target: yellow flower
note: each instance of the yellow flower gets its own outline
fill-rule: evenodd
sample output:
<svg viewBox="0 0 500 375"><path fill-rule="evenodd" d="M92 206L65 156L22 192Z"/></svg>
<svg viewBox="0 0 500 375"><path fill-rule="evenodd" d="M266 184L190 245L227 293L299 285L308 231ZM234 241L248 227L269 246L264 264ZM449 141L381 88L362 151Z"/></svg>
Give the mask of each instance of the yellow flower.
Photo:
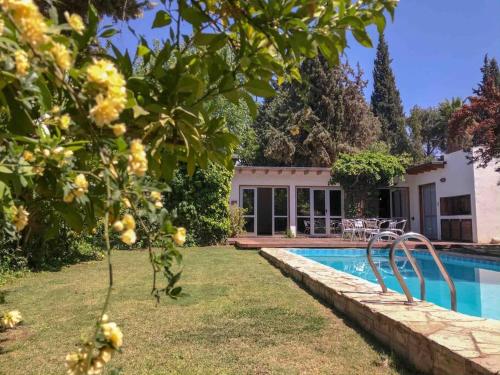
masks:
<svg viewBox="0 0 500 375"><path fill-rule="evenodd" d="M30 162L34 160L34 156L33 153L27 150L25 150L22 155L25 161Z"/></svg>
<svg viewBox="0 0 500 375"><path fill-rule="evenodd" d="M185 243L186 239L186 229L182 227L178 227L176 233L171 237L178 246L182 246Z"/></svg>
<svg viewBox="0 0 500 375"><path fill-rule="evenodd" d="M2 36L4 31L5 24L3 20L1 18L0 21L0 36Z"/></svg>
<svg viewBox="0 0 500 375"><path fill-rule="evenodd" d="M135 231L132 229L127 229L122 233L121 238L122 242L123 242L128 245L131 245L135 243L137 239Z"/></svg>
<svg viewBox="0 0 500 375"><path fill-rule="evenodd" d="M143 146L141 140L137 139L131 142L131 154L129 155L128 168L127 166L128 173L132 175L143 176L147 170L148 164L145 151Z"/></svg>
<svg viewBox="0 0 500 375"><path fill-rule="evenodd" d="M77 14L71 14L71 16L68 12L64 12L64 16L65 16L67 22L74 31L81 35L82 35L84 30L85 30L85 26L81 17Z"/></svg>
<svg viewBox="0 0 500 375"><path fill-rule="evenodd" d="M114 121L118 118L121 112L124 108L124 102L118 101L113 99L109 97L105 97L101 94L96 95L96 105L90 110L90 114L93 119L98 127L101 127Z"/></svg>
<svg viewBox="0 0 500 375"><path fill-rule="evenodd" d="M15 58L16 72L19 76L23 76L27 75L30 65L28 59L28 57L25 51L21 50L17 50L14 55Z"/></svg>
<svg viewBox="0 0 500 375"><path fill-rule="evenodd" d="M120 75L116 69L115 65L108 60L104 59L94 59L93 63L87 67L87 80L92 83L107 87L110 86L110 81L118 79L114 76Z"/></svg>
<svg viewBox="0 0 500 375"><path fill-rule="evenodd" d="M73 191L73 193L76 197L80 197L84 195L84 194L88 192L88 186L89 186L88 182L83 174L80 174L75 177L74 184L77 188Z"/></svg>
<svg viewBox="0 0 500 375"><path fill-rule="evenodd" d="M13 222L16 228L16 231L20 232L21 231L27 226L28 222L28 220L29 212L25 210L23 206L22 205L18 207L14 206L13 205L12 211L13 209Z"/></svg>
<svg viewBox="0 0 500 375"><path fill-rule="evenodd" d="M120 329L115 322L109 322L101 324L101 328L105 339L109 341L115 349L117 349L121 347L123 342L123 335Z"/></svg>
<svg viewBox="0 0 500 375"><path fill-rule="evenodd" d="M290 129L290 132L292 136L296 136L300 134L300 128L297 126L295 126Z"/></svg>
<svg viewBox="0 0 500 375"><path fill-rule="evenodd" d="M122 197L122 201L125 206L125 207L130 208L132 207L130 202L128 198L124 197L123 199Z"/></svg>
<svg viewBox="0 0 500 375"><path fill-rule="evenodd" d="M74 154L72 150L68 150L64 151L64 157L67 158L71 158L73 155Z"/></svg>
<svg viewBox="0 0 500 375"><path fill-rule="evenodd" d="M68 375L88 375L88 353L80 348L77 352L70 353L66 355L65 362L67 370Z"/></svg>
<svg viewBox="0 0 500 375"><path fill-rule="evenodd" d="M113 354L113 349L108 347L104 347L100 349L98 356L104 363L108 363L111 359Z"/></svg>
<svg viewBox="0 0 500 375"><path fill-rule="evenodd" d="M122 135L126 132L126 127L123 123L119 123L119 124L112 125L111 127L113 131L114 135L118 137Z"/></svg>
<svg viewBox="0 0 500 375"><path fill-rule="evenodd" d="M58 43L54 43L54 44L50 50L51 53L55 61L58 66L62 71L66 71L70 69L71 68L72 60L71 55L69 51L66 47L65 45Z"/></svg>
<svg viewBox="0 0 500 375"><path fill-rule="evenodd" d="M136 228L136 224L135 220L133 216L129 214L125 214L122 220L123 224L126 229L134 229Z"/></svg>
<svg viewBox="0 0 500 375"><path fill-rule="evenodd" d="M63 200L66 203L70 203L74 200L75 196L72 192L67 193L69 194L64 195Z"/></svg>
<svg viewBox="0 0 500 375"><path fill-rule="evenodd" d="M69 127L71 123L71 117L67 114L63 114L59 119L59 128L62 130L67 130Z"/></svg>
<svg viewBox="0 0 500 375"><path fill-rule="evenodd" d="M163 203L160 201L156 201L154 204L156 208L161 208L163 207Z"/></svg>
<svg viewBox="0 0 500 375"><path fill-rule="evenodd" d="M114 222L112 226L113 230L118 231L116 232L121 232L123 231L125 227L123 222L119 220L118 220Z"/></svg>
<svg viewBox="0 0 500 375"><path fill-rule="evenodd" d="M43 17L38 8L33 2L32 0L4 0L2 6L4 11L11 11L14 22L21 33L21 38L25 41L29 43L32 47L36 48L47 42L49 39L46 34L48 27L44 17Z"/></svg>
<svg viewBox="0 0 500 375"><path fill-rule="evenodd" d="M150 196L153 201L160 201L162 200L162 196L160 192L156 191L152 191L154 192L151 192Z"/></svg>
<svg viewBox="0 0 500 375"><path fill-rule="evenodd" d="M8 312L4 313L0 321L2 327L7 328L13 328L17 325L23 320L21 315L19 311L17 310L13 310Z"/></svg>

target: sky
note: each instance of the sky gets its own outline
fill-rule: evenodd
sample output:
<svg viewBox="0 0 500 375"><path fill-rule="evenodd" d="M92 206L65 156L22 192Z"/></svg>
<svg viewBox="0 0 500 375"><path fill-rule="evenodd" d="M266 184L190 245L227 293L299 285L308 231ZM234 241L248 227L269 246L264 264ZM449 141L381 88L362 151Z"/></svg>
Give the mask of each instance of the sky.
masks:
<svg viewBox="0 0 500 375"><path fill-rule="evenodd" d="M480 68L485 54L496 58L500 63L500 0L401 0L396 10L394 22L389 21L385 32L397 85L400 92L406 114L415 105L423 107L435 106L446 98L457 97L465 98L471 95L481 78ZM365 95L369 101L372 88L372 72L376 49L362 47L350 38L350 47L344 52L352 65L358 62L365 73L365 79L369 80ZM131 25L138 33L146 35L149 40L160 39L168 28L150 30L154 15L154 12L146 12L142 19L131 21ZM114 41L122 50L127 48L134 54L136 47L136 41L127 30L126 25L121 25L122 33L114 37ZM376 46L378 36L374 27L369 32Z"/></svg>

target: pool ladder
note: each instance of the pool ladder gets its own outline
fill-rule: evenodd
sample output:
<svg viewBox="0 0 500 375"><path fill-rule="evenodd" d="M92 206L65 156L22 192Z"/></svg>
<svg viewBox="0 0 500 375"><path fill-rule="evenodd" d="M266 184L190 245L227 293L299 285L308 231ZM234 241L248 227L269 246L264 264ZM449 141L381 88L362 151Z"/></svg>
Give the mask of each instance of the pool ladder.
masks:
<svg viewBox="0 0 500 375"><path fill-rule="evenodd" d="M389 259L392 270L405 294L407 299L406 303L411 305L415 304L413 297L396 264L395 259L395 252L399 245L402 248L408 259L419 280L420 286L420 299L425 301L425 280L422 272L418 264L405 243L408 240L418 240L424 243L434 260L441 274L449 287L451 302L451 309L457 312L456 291L455 286L450 276L446 270L429 239L418 233L410 232L399 236L393 232L385 231L377 234L370 239L367 248L367 256L369 264L381 287L383 293L387 293L387 288L379 271L372 258L371 253L372 248L376 241L385 238L390 238L394 240L390 248L389 255Z"/></svg>

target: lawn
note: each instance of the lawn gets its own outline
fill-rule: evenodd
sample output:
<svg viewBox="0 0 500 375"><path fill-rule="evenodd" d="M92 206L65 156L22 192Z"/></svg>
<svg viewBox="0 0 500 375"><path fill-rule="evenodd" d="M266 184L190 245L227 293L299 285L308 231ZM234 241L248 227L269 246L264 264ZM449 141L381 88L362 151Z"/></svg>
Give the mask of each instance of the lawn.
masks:
<svg viewBox="0 0 500 375"><path fill-rule="evenodd" d="M115 268L116 289L112 297L110 315L124 330L124 352L111 362L126 374L266 374L270 373L293 374L411 374L389 355L333 311L323 305L269 264L254 251L236 251L233 247L184 249L185 267L182 284L188 295L178 300L163 299L158 306L149 294L150 282L150 270L145 252L117 251L113 253ZM13 281L3 287L5 302L0 305L0 311L18 307L26 319L25 326L7 333L0 333L0 374L64 374L63 359L66 352L73 350L79 337L88 333L102 301L106 276L106 262L92 262L70 266L58 272L35 273Z"/></svg>

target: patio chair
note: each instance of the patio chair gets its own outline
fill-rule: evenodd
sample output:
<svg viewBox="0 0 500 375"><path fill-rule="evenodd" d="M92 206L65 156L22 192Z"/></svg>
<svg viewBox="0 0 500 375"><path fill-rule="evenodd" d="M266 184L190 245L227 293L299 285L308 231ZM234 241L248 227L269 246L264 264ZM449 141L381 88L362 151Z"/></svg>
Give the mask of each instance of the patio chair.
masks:
<svg viewBox="0 0 500 375"><path fill-rule="evenodd" d="M351 237L351 240L354 240L354 237L357 236L360 240L364 240L365 238L365 233L366 227L365 229L365 224L364 220L360 219L355 219L353 222L354 230Z"/></svg>
<svg viewBox="0 0 500 375"><path fill-rule="evenodd" d="M304 234L310 234L311 232L310 221L306 220L304 220Z"/></svg>
<svg viewBox="0 0 500 375"><path fill-rule="evenodd" d="M405 218L404 220L398 221L392 221L389 223L388 230L399 235L401 235L405 233L405 229L407 220Z"/></svg>
<svg viewBox="0 0 500 375"><path fill-rule="evenodd" d="M341 224L341 238L343 239L347 237L345 236L350 236L352 240L352 238L355 230L354 225L352 220L348 219L342 219Z"/></svg>
<svg viewBox="0 0 500 375"><path fill-rule="evenodd" d="M366 220L365 221L365 240L368 240L381 231L380 228L380 224L381 222L377 219L368 219Z"/></svg>

